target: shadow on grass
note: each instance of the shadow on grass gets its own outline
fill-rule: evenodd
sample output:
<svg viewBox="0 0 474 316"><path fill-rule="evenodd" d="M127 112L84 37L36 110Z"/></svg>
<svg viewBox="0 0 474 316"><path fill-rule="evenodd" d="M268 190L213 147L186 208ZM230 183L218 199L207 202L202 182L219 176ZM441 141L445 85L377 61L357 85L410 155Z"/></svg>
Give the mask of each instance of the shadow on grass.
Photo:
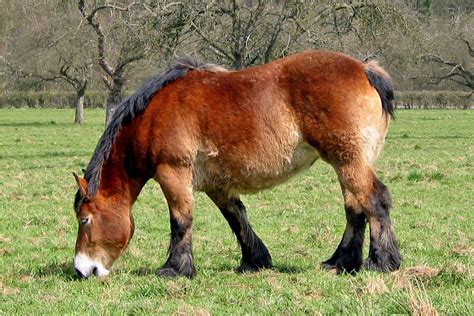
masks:
<svg viewBox="0 0 474 316"><path fill-rule="evenodd" d="M61 126L73 126L75 125L71 122L72 123L66 122L57 122L53 120L49 120L51 121L45 121L41 122L35 121L37 122L16 122L0 123L0 127L40 127Z"/></svg>
<svg viewBox="0 0 474 316"><path fill-rule="evenodd" d="M272 269L280 273L287 274L293 274L302 273L306 271L306 270L302 268L297 266L281 265L275 265Z"/></svg>
<svg viewBox="0 0 474 316"><path fill-rule="evenodd" d="M269 269L261 270L264 271L274 271L279 273L288 274L293 274L302 273L306 270L296 266L279 265L275 265L273 268ZM207 269L206 273L212 273L231 272L237 274L242 274L236 270L239 268L237 266L233 266L229 264L222 264L220 265L209 269ZM157 267L141 267L131 271L131 275L141 276L145 276L156 275ZM258 271L256 272L248 272L251 273L259 273ZM197 273L199 274L199 268Z"/></svg>
<svg viewBox="0 0 474 316"><path fill-rule="evenodd" d="M64 262L60 263L51 263L44 266L38 267L30 270L26 270L20 271L20 274L26 276L30 276L42 278L43 277L49 277L56 276L71 281L76 281L81 280L74 271L73 264L72 262Z"/></svg>
<svg viewBox="0 0 474 316"><path fill-rule="evenodd" d="M144 276L155 275L156 269L157 268L147 267L141 267L139 268L131 271L132 276L133 275L140 276Z"/></svg>
<svg viewBox="0 0 474 316"><path fill-rule="evenodd" d="M59 157L76 158L80 158L89 157L91 153L87 151L68 151L70 152L62 151L47 151L49 152L37 153L39 152L28 154L4 154L0 156L1 159L28 159L26 160L35 159L50 159Z"/></svg>
<svg viewBox="0 0 474 316"><path fill-rule="evenodd" d="M399 135L393 135L389 137L386 138L389 139L431 139L429 140L436 139L471 139L472 137L468 135L467 136L461 135L444 135L428 136L417 136Z"/></svg>

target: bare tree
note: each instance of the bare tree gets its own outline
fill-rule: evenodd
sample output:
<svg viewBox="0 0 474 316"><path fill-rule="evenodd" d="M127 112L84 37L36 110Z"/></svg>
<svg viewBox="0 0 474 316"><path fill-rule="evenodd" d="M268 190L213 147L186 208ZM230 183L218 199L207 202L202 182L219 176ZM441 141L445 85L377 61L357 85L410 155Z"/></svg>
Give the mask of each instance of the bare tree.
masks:
<svg viewBox="0 0 474 316"><path fill-rule="evenodd" d="M76 92L75 109L75 123L82 124L84 117L83 111L85 94L91 75L92 60L85 50L80 50L88 39L81 30L81 23L77 15L71 14L71 7L66 4L43 3L35 5L34 12L28 2L9 2L9 10L21 13L22 17L19 22L11 20L12 28L18 29L20 36L13 38L7 38L4 55L1 60L4 67L7 71L11 78L21 81L26 87L40 87L48 83L65 83L73 88ZM47 23L42 19L46 14L49 18ZM27 24L23 19L27 19Z"/></svg>
<svg viewBox="0 0 474 316"><path fill-rule="evenodd" d="M153 73L173 56L194 53L201 58L224 64L236 69L264 63L291 53L308 49L329 49L343 52L363 60L377 56L394 77L398 89L461 89L472 91L473 10L472 1L420 1L416 0L376 1L227 0L215 1L127 0L69 0L59 1L3 0L0 16L0 94L15 93L28 90L57 92L73 88L76 93L78 110L86 91L106 92L109 111L122 100L125 89L139 84L145 78Z"/></svg>
<svg viewBox="0 0 474 316"><path fill-rule="evenodd" d="M74 67L63 65L59 71L61 78L74 88L76 92L75 119L74 123L82 124L84 120L84 105L85 93L90 80L91 74L91 68L92 64L88 64L80 66L72 66Z"/></svg>
<svg viewBox="0 0 474 316"><path fill-rule="evenodd" d="M474 22L474 12L469 13L461 12L461 13L453 15L449 19L439 18L432 19L423 33L426 39L426 44L424 48L424 52L419 55L418 61L422 70L421 75L416 77L417 81L422 81L430 85L434 85L438 88L447 89L461 89L469 91L471 96L474 89L474 50L473 46Z"/></svg>
<svg viewBox="0 0 474 316"><path fill-rule="evenodd" d="M471 96L474 91L474 59L470 63L470 67L467 65L463 65L463 63L445 59L439 55L433 54L423 55L422 58L425 62L430 62L439 65L439 73L431 75L427 79L429 84L438 84L443 81L451 81L457 84L471 89ZM474 58L474 52L470 42L464 39L463 42L465 43L468 53L471 58Z"/></svg>
<svg viewBox="0 0 474 316"><path fill-rule="evenodd" d="M265 63L283 55L287 54L295 40L294 34L297 27L295 21L301 13L301 1L294 0L277 2L260 0L252 1L241 1L234 0L228 1L205 3L196 3L190 6L190 18L189 22L192 32L197 35L200 54L206 56L213 56L235 69L241 69L256 64Z"/></svg>
<svg viewBox="0 0 474 316"><path fill-rule="evenodd" d="M106 122L108 123L116 105L123 99L124 88L127 81L127 70L132 64L145 59L158 52L168 52L172 51L173 42L177 41L177 37L173 38L169 34L177 35L182 25L176 21L180 19L179 13L182 7L181 3L170 3L166 1L136 1L125 3L102 1L95 1L77 0L78 8L88 25L92 27L96 35L98 63L103 73L102 79L108 92Z"/></svg>
<svg viewBox="0 0 474 316"><path fill-rule="evenodd" d="M74 123L81 125L84 121L84 103L85 95L90 78L90 68L91 64L79 66L75 65L71 62L65 62L57 69L51 69L44 73L32 73L25 70L20 66L4 61L3 62L9 69L9 74L16 74L17 77L29 81L29 86L36 86L48 82L52 82L63 81L73 87L76 93L75 104L75 116Z"/></svg>
<svg viewBox="0 0 474 316"><path fill-rule="evenodd" d="M310 48L325 49L332 49L358 55L363 58L377 51L380 55L384 54L389 43L387 33L394 29L393 25L383 21L390 17L390 23L402 14L393 9L393 5L359 1L342 2L326 1L303 2L295 0L283 1L265 1L261 0L247 1L232 0L190 5L191 17L189 24L192 32L197 35L199 53L205 56L212 55L233 68L238 69L257 64L266 63L293 52Z"/></svg>

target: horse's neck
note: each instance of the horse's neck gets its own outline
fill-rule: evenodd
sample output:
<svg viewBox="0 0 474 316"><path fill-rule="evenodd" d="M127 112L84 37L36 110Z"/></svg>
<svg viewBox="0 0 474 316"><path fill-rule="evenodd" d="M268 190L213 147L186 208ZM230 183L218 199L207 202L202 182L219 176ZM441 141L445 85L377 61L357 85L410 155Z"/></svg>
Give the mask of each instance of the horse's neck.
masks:
<svg viewBox="0 0 474 316"><path fill-rule="evenodd" d="M103 195L117 195L124 199L123 203L128 202L130 206L135 202L142 189L146 182L145 178L135 175L124 167L126 164L122 161L125 159L124 155L111 155L104 165L102 170L101 181L99 189Z"/></svg>

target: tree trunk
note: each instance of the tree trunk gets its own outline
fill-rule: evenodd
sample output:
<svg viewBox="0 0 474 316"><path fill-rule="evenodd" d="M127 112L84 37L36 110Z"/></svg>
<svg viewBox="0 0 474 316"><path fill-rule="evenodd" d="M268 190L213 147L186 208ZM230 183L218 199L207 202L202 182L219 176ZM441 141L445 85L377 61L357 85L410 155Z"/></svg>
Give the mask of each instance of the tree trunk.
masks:
<svg viewBox="0 0 474 316"><path fill-rule="evenodd" d="M106 114L106 118L105 125L108 126L113 116L116 106L121 102L123 95L123 90L125 82L124 78L113 79L113 84L111 88L108 93L107 101Z"/></svg>
<svg viewBox="0 0 474 316"><path fill-rule="evenodd" d="M234 52L234 68L235 70L239 70L245 68L244 58L240 52Z"/></svg>
<svg viewBox="0 0 474 316"><path fill-rule="evenodd" d="M111 102L110 99L111 99L110 92L109 95L107 102L106 111L105 126L108 126L110 122L114 112L116 104Z"/></svg>
<svg viewBox="0 0 474 316"><path fill-rule="evenodd" d="M76 101L75 114L75 118L74 123L77 124L81 125L83 124L84 116L84 105L85 93L85 89L79 89L76 93Z"/></svg>

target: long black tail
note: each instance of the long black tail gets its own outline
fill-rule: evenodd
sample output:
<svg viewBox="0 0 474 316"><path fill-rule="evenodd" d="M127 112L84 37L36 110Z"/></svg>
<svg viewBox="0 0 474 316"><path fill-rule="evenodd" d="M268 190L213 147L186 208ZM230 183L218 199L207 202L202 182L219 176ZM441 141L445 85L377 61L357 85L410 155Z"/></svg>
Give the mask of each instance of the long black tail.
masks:
<svg viewBox="0 0 474 316"><path fill-rule="evenodd" d="M393 119L395 116L395 108L393 104L394 95L393 86L393 81L389 74L379 65L377 61L373 60L366 64L366 74L370 83L377 91L381 99L383 109L384 113L389 114Z"/></svg>

